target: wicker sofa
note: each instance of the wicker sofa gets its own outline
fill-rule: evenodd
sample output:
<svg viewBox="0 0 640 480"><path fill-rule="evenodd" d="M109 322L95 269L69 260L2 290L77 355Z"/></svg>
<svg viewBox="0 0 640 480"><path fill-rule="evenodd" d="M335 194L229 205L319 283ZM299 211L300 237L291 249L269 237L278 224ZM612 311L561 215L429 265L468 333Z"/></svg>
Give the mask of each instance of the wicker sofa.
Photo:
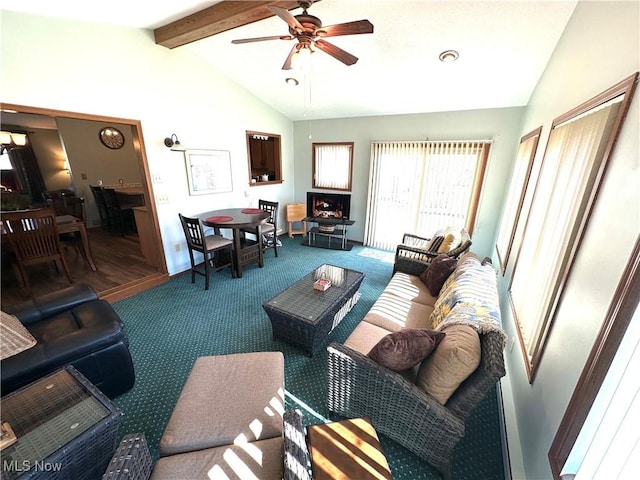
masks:
<svg viewBox="0 0 640 480"><path fill-rule="evenodd" d="M482 263L473 253L467 252L459 260L453 260L455 269L445 282L438 296L434 297L417 274L434 264L414 259L412 264L405 258L381 295L362 321L343 344L332 342L328 347L328 411L347 417L369 417L376 429L424 459L443 473L448 478L451 474L451 461L454 448L465 433L465 420L489 392L495 392L496 384L505 374L503 353L506 337L501 327L496 284L496 273L487 258ZM457 386L446 400L426 389L421 373L430 369L428 364L444 343L444 338L432 354L411 369L398 372L381 365L367 355L376 344L391 333L411 329L435 329L445 332L445 339L453 333L452 325L463 324L477 334L478 349L475 370ZM457 337L451 336L451 343Z"/></svg>

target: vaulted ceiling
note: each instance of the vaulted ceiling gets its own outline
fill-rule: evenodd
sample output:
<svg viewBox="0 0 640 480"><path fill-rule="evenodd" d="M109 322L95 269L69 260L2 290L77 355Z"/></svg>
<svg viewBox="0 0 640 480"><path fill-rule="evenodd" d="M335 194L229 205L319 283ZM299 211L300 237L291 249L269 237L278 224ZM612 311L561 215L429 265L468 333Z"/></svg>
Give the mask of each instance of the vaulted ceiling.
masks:
<svg viewBox="0 0 640 480"><path fill-rule="evenodd" d="M265 102L293 120L508 107L526 105L578 1L523 1L323 0L312 5L308 11L327 26L367 18L374 26L374 34L331 37L330 42L359 58L356 64L348 67L320 50L312 55L310 68L305 71L280 69L296 40L274 40L236 45L230 40L265 36L288 35L288 25L265 8L267 4L279 4L296 15L302 12L295 1L220 1L112 0L99 7L93 2L66 0L0 0L0 8L91 22L99 22L154 30L154 38L162 47L188 50ZM458 61L442 63L438 57L441 52L452 49L459 51ZM293 88L284 81L291 76L300 83Z"/></svg>

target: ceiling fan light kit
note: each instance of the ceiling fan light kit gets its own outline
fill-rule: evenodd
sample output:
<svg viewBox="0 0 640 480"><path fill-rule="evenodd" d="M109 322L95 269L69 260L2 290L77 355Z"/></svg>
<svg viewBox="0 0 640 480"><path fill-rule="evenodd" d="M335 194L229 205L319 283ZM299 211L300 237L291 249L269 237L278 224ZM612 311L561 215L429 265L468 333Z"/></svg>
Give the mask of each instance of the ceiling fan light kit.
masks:
<svg viewBox="0 0 640 480"><path fill-rule="evenodd" d="M271 40L291 40L295 39L299 42L293 46L284 63L282 69L287 70L295 68L303 56L314 52L312 46L328 54L348 66L356 63L358 58L342 49L328 42L324 38L337 36L374 33L374 26L367 20L361 20L327 26L323 27L321 20L307 12L313 1L299 1L299 6L304 10L301 14L294 16L286 9L273 6L267 8L289 25L289 35L280 35L233 40L232 44L238 44Z"/></svg>

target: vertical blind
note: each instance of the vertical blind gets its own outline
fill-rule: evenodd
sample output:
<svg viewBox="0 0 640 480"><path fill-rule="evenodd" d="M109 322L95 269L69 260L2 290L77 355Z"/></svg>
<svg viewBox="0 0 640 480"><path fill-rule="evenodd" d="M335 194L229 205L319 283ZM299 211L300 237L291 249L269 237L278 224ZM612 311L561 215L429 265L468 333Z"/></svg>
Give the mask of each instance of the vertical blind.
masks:
<svg viewBox="0 0 640 480"><path fill-rule="evenodd" d="M533 199L522 242L513 273L510 293L516 318L531 366L536 355L540 353L544 330L547 326L560 290L564 272L568 269L589 202L589 198L612 131L620 104L620 100L596 110L570 120L552 128Z"/></svg>
<svg viewBox="0 0 640 480"><path fill-rule="evenodd" d="M480 141L418 142L376 142L371 144L370 182L364 244L392 251L401 240L403 233L408 232L429 237L437 230L444 227L469 228L475 213L474 199L478 197L490 142Z"/></svg>

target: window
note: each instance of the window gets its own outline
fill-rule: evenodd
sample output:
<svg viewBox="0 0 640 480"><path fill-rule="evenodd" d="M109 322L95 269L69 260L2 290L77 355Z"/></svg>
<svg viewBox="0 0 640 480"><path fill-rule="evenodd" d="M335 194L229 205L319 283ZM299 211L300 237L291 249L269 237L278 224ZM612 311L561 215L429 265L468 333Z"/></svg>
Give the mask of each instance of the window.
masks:
<svg viewBox="0 0 640 480"><path fill-rule="evenodd" d="M312 143L313 169L313 188L351 191L352 185L352 174L353 152L354 142L347 143Z"/></svg>
<svg viewBox="0 0 640 480"><path fill-rule="evenodd" d="M405 231L428 237L440 228L449 227L466 228L472 234L491 143L484 141L463 142L423 142L373 143L371 149L371 164L367 222L365 228L365 245L392 251L400 241Z"/></svg>
<svg viewBox="0 0 640 480"><path fill-rule="evenodd" d="M518 150L510 188L507 197L497 241L496 244L496 249L501 268L504 275L516 232L516 227L524 201L527 185L531 172L540 134L542 127L539 128L522 137L520 143Z"/></svg>
<svg viewBox="0 0 640 480"><path fill-rule="evenodd" d="M248 131L246 133L248 158L249 180L251 186L257 186L267 183L282 183L281 152L281 136L276 134Z"/></svg>
<svg viewBox="0 0 640 480"><path fill-rule="evenodd" d="M598 187L605 171L607 162L630 101L637 74L553 121L550 135L534 192L530 211L525 225L522 243L515 261L509 292L511 304L521 343L530 382L532 382L567 279L598 192Z"/></svg>
<svg viewBox="0 0 640 480"><path fill-rule="evenodd" d="M549 460L554 477L568 479L577 473L577 478L600 478L588 468L595 466L603 472L603 478L633 478L633 473L626 477L622 467L637 472L638 468L632 464L640 458L637 452L640 447L638 442L637 419L630 418L633 413L637 416L640 411L637 405L639 399L637 367L639 350L638 337L640 333L640 237L638 237L627 265L621 277L605 318L563 417L548 454ZM613 438L622 441L615 446ZM630 448L635 448L636 453L629 454ZM608 433L609 439L600 436ZM631 385L626 384L631 379Z"/></svg>

